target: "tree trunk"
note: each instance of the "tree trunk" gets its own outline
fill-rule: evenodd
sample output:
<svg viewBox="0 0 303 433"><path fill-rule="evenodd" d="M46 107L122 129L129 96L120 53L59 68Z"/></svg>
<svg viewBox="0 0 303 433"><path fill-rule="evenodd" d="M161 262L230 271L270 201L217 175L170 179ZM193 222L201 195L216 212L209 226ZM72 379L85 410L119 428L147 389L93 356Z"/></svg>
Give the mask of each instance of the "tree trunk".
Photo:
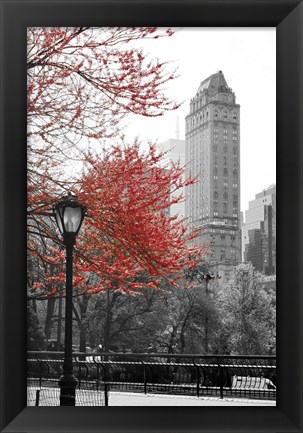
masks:
<svg viewBox="0 0 303 433"><path fill-rule="evenodd" d="M175 342L177 330L177 325L173 325L172 330L168 344L168 352L169 354L173 354L175 352L174 347L175 349Z"/></svg>
<svg viewBox="0 0 303 433"><path fill-rule="evenodd" d="M47 301L47 307L45 323L44 329L44 333L45 335L47 340L50 340L52 331L53 323L54 310L55 306L56 298L50 297ZM52 276L54 275L54 268L51 264L49 269ZM48 291L51 292L51 288L52 287L48 286Z"/></svg>
<svg viewBox="0 0 303 433"><path fill-rule="evenodd" d="M185 345L185 328L182 328L182 330L180 334L180 353L184 353Z"/></svg>
<svg viewBox="0 0 303 433"><path fill-rule="evenodd" d="M62 340L62 297L58 298L58 313L57 332L57 338L58 350L61 350Z"/></svg>
<svg viewBox="0 0 303 433"><path fill-rule="evenodd" d="M74 307L73 309L75 318L78 326L79 332L79 351L82 352L86 352L87 327L86 322L86 316L88 307L89 297L89 296L84 294L82 297L77 299L77 304L79 308L79 312L75 306L76 302L74 303Z"/></svg>
<svg viewBox="0 0 303 433"><path fill-rule="evenodd" d="M119 293L113 292L109 288L107 291L107 300L106 311L106 315L104 323L103 344L103 349L106 353L110 350L111 338L111 332L113 313L113 308Z"/></svg>
<svg viewBox="0 0 303 433"><path fill-rule="evenodd" d="M53 324L53 319L55 303L56 299L54 298L49 298L47 301L47 308L45 322L44 329L44 333L47 340L49 340L51 337L52 330Z"/></svg>

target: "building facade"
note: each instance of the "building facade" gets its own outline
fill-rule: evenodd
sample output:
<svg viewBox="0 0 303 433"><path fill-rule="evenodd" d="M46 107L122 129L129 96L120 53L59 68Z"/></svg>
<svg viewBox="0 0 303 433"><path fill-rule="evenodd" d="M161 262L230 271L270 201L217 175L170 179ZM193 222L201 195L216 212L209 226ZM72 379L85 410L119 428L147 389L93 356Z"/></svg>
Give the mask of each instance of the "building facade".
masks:
<svg viewBox="0 0 303 433"><path fill-rule="evenodd" d="M256 195L254 200L249 202L249 208L245 213L245 222L242 227L242 249L244 262L251 262L256 269L266 275L276 275L276 185L272 185Z"/></svg>
<svg viewBox="0 0 303 433"><path fill-rule="evenodd" d="M168 166L172 163L179 163L183 168L185 165L185 140L177 139L169 139L161 144L160 148L166 155L165 159L163 160L163 164L164 168ZM178 203L171 205L169 209L169 214L172 216L176 216L182 220L185 216L185 201L183 200ZM184 187L171 194L172 198L176 196L185 195Z"/></svg>
<svg viewBox="0 0 303 433"><path fill-rule="evenodd" d="M198 178L197 182L187 188L185 214L193 230L203 229L203 233L194 241L200 244L208 244L208 253L206 259L212 269L220 271L224 279L228 279L230 271L241 261L240 210L240 106L236 102L235 94L228 85L221 70L202 81L195 95L190 102L190 111L186 118L186 130L185 159L188 175Z"/></svg>

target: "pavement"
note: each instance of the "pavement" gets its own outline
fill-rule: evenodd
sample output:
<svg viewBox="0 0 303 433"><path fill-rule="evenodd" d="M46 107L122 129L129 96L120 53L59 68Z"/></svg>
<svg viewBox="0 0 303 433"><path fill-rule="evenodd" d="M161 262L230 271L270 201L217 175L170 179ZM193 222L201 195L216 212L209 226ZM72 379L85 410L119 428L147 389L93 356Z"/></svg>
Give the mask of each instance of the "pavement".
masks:
<svg viewBox="0 0 303 433"><path fill-rule="evenodd" d="M185 396L158 394L144 394L110 391L109 396L109 406L255 406L276 406L276 401L272 400L243 399L227 398L221 399L217 397L205 397Z"/></svg>
<svg viewBox="0 0 303 433"><path fill-rule="evenodd" d="M273 400L249 399L245 398L235 398L227 397L223 399L214 396L202 397L179 395L157 394L149 394L114 391L110 391L108 397L109 406L198 406L276 406L276 402ZM39 406L59 406L59 396L60 392L59 388L50 388L52 387L41 388L37 397L37 387L27 387L27 406L35 406L36 400L39 396ZM81 390L76 390L76 406L104 406L104 393L96 390Z"/></svg>

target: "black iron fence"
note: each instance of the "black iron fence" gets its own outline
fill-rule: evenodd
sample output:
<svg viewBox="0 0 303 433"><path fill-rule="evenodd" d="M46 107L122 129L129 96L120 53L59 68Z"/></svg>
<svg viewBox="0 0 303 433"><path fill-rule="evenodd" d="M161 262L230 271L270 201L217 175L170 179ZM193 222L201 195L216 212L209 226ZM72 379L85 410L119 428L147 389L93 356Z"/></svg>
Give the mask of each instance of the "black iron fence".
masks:
<svg viewBox="0 0 303 433"><path fill-rule="evenodd" d="M201 356L196 354L190 355L108 353L95 354L74 353L74 373L78 380L78 384L76 392L76 405L108 405L109 391L129 391L134 392L194 395L200 397L207 396L256 398L274 400L276 396L276 358L272 356ZM62 372L63 358L63 352L28 352L28 405L55 405L59 400L58 380Z"/></svg>

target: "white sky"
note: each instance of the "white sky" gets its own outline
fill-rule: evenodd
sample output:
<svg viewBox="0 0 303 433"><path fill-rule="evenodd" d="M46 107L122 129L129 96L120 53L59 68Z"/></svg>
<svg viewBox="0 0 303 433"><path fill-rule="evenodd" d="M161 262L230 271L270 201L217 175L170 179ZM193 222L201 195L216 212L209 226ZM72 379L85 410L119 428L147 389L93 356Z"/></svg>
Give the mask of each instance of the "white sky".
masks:
<svg viewBox="0 0 303 433"><path fill-rule="evenodd" d="M189 111L189 101L195 94L201 81L221 69L228 84L236 94L236 101L240 106L240 121L241 139L240 143L241 161L241 210L245 211L248 207L249 200L253 200L256 193L276 182L276 28L220 28L183 28L171 37L156 40L144 41L143 50L164 61L171 60L178 68L179 78L171 81L171 87L167 89L167 94L180 101L184 101L181 107L177 110L158 118L148 118L137 116L130 116L128 120L129 124L126 131L128 136L138 136L143 140L156 140L160 143L171 138L176 138L177 121L179 117L179 139L185 139L185 117Z"/></svg>

